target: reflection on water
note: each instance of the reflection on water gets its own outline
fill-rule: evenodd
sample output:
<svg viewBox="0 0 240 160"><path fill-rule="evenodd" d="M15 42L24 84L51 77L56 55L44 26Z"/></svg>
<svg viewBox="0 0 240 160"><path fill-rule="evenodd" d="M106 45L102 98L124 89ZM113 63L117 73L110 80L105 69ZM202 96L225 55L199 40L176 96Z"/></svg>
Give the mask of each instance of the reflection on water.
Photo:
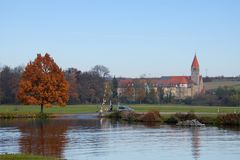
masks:
<svg viewBox="0 0 240 160"><path fill-rule="evenodd" d="M200 139L199 130L201 130L197 127L193 127L192 129L191 127L192 133L192 153L195 160L198 160L200 156Z"/></svg>
<svg viewBox="0 0 240 160"><path fill-rule="evenodd" d="M148 124L135 124L112 122L106 119L98 119L94 117L89 117L79 117L45 120L22 120L0 121L0 153L18 153L18 152L35 154L39 155L54 156L67 159L100 159L104 160L109 159L175 159L235 159L240 159L240 133L239 128L229 129L213 127L194 128L186 128L164 125L160 125L156 123Z"/></svg>
<svg viewBox="0 0 240 160"><path fill-rule="evenodd" d="M68 126L68 121L53 121L49 120L39 121L40 120L32 122L28 122L28 124L19 126L19 129L22 134L22 135L19 141L20 147L20 151L24 153L29 153L41 155L47 155L61 157L66 141L65 133L66 133Z"/></svg>

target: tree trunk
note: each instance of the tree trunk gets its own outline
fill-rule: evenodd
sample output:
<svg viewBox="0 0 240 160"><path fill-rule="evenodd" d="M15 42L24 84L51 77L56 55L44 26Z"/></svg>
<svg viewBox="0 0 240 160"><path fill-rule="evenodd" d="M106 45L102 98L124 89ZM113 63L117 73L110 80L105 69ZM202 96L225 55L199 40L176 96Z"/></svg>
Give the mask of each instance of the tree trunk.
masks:
<svg viewBox="0 0 240 160"><path fill-rule="evenodd" d="M43 113L43 104L41 104L41 112L39 113Z"/></svg>

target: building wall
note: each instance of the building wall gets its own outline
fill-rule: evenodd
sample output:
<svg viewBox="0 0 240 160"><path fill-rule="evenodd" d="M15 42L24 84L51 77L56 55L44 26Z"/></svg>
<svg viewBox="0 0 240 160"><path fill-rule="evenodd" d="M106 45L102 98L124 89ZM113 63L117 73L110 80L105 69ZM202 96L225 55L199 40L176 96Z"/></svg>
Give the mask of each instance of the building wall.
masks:
<svg viewBox="0 0 240 160"><path fill-rule="evenodd" d="M192 90L191 97L193 97L197 95L202 93L204 88L202 77L201 79L200 77L199 84L194 84L193 82L192 86Z"/></svg>
<svg viewBox="0 0 240 160"><path fill-rule="evenodd" d="M177 92L176 99L185 99L187 97L191 96L191 88L189 87L179 87L178 89L177 87Z"/></svg>
<svg viewBox="0 0 240 160"><path fill-rule="evenodd" d="M166 96L170 94L171 91L171 95L175 97L175 99L184 99L188 97L193 97L197 95L198 94L202 93L204 87L203 86L203 82L202 77L201 79L197 85L193 83L191 84L179 85L175 87L171 86L173 87L166 86L166 87L163 86L164 95ZM126 90L126 88L118 88L117 93L118 91L118 96L122 96ZM158 92L158 88L156 87L153 88L156 93ZM145 90L147 91L146 87ZM134 94L133 96L135 96Z"/></svg>

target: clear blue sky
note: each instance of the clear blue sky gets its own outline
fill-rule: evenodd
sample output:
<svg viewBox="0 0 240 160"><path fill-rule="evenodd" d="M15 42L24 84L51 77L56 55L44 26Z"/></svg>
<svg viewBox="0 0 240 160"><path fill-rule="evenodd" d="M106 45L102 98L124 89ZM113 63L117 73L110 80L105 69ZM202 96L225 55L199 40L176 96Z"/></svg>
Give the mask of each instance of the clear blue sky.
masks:
<svg viewBox="0 0 240 160"><path fill-rule="evenodd" d="M75 67L84 71L91 69L94 65L99 64L107 66L110 70L112 75L132 77L138 77L143 74L157 77L165 75L189 75L191 63L196 49L199 60L202 74L206 75L205 69L208 69L208 75L211 76L223 75L228 76L236 76L240 74L240 0L165 0L105 0L40 0L36 1L18 0L0 0L0 64L14 66L25 64L34 59L37 53L43 53L48 52L63 69L70 67Z"/></svg>

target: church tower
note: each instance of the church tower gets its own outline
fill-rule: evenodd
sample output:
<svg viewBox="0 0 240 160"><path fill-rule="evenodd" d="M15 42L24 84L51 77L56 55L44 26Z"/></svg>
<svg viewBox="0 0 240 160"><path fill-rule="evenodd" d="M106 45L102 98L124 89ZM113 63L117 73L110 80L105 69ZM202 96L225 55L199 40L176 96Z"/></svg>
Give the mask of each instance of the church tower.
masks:
<svg viewBox="0 0 240 160"><path fill-rule="evenodd" d="M193 84L195 85L199 85L200 72L198 60L196 55L195 53L194 59L192 63L191 70L191 79Z"/></svg>

